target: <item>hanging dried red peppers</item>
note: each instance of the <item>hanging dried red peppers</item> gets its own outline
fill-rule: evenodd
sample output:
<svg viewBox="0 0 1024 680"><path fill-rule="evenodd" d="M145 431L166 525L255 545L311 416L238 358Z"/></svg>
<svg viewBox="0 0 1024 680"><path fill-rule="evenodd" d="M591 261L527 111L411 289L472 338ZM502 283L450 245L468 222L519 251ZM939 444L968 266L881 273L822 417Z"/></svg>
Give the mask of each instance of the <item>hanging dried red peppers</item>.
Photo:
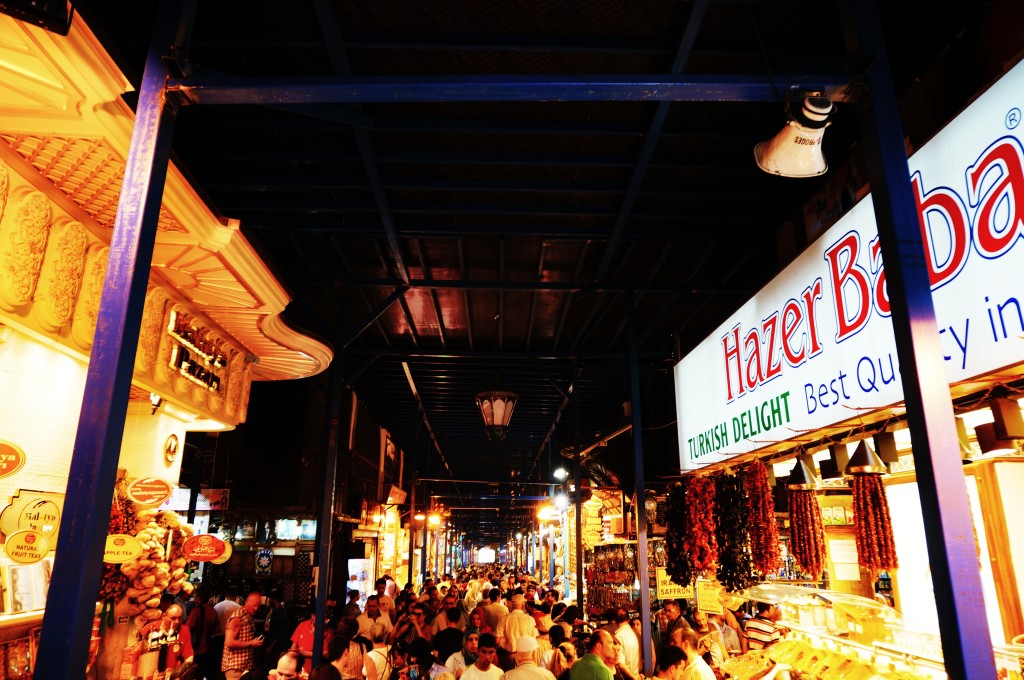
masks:
<svg viewBox="0 0 1024 680"><path fill-rule="evenodd" d="M791 539L790 550L801 569L815 581L819 580L824 567L825 553L825 539L820 507L814 490L802 490L789 489L789 504Z"/></svg>
<svg viewBox="0 0 1024 680"><path fill-rule="evenodd" d="M133 534L136 520L136 511L134 502L127 497L127 484L123 478L116 482L108 526L108 534ZM128 579L120 570L120 564L104 563L101 575L100 591L98 599L116 601L125 595L129 584Z"/></svg>
<svg viewBox="0 0 1024 680"><path fill-rule="evenodd" d="M751 559L754 570L763 579L777 572L781 566L781 558L779 552L779 541L774 509L774 501L765 464L759 460L755 460L746 467L745 483L747 498Z"/></svg>
<svg viewBox="0 0 1024 680"><path fill-rule="evenodd" d="M686 536L684 538L683 547L690 555L695 570L699 573L709 569L718 561L718 545L716 537L715 516L715 484L713 479L705 476L692 479L687 490L686 505L688 519Z"/></svg>
<svg viewBox="0 0 1024 680"><path fill-rule="evenodd" d="M856 532L856 541L859 563L875 577L881 571L894 571L898 566L889 507L880 474L853 474L854 521Z"/></svg>
<svg viewBox="0 0 1024 680"><path fill-rule="evenodd" d="M748 533L749 519L747 501L743 479L732 474L721 474L715 481L715 512L716 534L719 553L717 578L729 592L736 592L754 585L759 582L753 573L748 542Z"/></svg>

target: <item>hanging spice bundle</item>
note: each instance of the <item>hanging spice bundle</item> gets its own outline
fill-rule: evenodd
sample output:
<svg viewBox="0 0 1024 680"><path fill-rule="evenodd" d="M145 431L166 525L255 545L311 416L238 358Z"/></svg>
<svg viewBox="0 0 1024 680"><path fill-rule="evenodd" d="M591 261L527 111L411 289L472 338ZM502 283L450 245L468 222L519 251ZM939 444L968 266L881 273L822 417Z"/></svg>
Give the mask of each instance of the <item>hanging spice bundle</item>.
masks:
<svg viewBox="0 0 1024 680"><path fill-rule="evenodd" d="M853 474L854 521L856 533L856 543L859 563L875 577L881 571L894 571L898 566L889 508L880 474Z"/></svg>
<svg viewBox="0 0 1024 680"><path fill-rule="evenodd" d="M688 523L683 549L689 552L696 572L701 573L711 568L718 561L718 547L715 528L715 484L713 478L704 476L692 480L687 491L686 503Z"/></svg>
<svg viewBox="0 0 1024 680"><path fill-rule="evenodd" d="M765 464L759 460L755 460L746 467L745 483L751 558L753 569L762 579L777 572L781 566L778 532L774 510L774 501Z"/></svg>
<svg viewBox="0 0 1024 680"><path fill-rule="evenodd" d="M684 549L684 542L687 529L687 489L690 483L690 478L685 478L669 491L666 504L665 520L667 525L666 532L666 540L667 556L666 571L674 583L682 586L686 586L692 583L696 576L692 560L688 551Z"/></svg>
<svg viewBox="0 0 1024 680"><path fill-rule="evenodd" d="M819 580L824 567L825 553L825 539L820 507L813 489L790 489L788 493L791 530L791 552L803 571L815 581Z"/></svg>
<svg viewBox="0 0 1024 680"><path fill-rule="evenodd" d="M717 578L728 591L735 592L745 589L759 582L753 573L748 543L748 521L749 517L746 494L743 480L732 474L722 474L715 481L715 510L716 536L719 553Z"/></svg>
<svg viewBox="0 0 1024 680"><path fill-rule="evenodd" d="M133 501L127 497L127 482L122 478L116 482L108 526L108 534L133 534L135 525L136 509ZM102 568L99 595L98 600L115 602L125 595L128 588L128 578L121 572L119 564L105 563Z"/></svg>

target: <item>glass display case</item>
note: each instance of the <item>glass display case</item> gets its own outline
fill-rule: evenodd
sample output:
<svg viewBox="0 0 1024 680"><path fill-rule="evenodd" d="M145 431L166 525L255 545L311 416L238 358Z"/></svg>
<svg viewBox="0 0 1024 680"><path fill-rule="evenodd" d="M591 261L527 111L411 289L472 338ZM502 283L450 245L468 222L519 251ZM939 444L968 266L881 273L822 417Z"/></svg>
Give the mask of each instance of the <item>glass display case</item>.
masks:
<svg viewBox="0 0 1024 680"><path fill-rule="evenodd" d="M781 641L764 650L753 651L730 660L723 669L727 676L740 679L765 677L765 673L781 678L828 680L842 678L928 680L946 678L939 639L932 634L921 631L892 607L861 596L794 585L767 582L744 591L741 596L752 602L767 602L775 605L780 615L776 625L785 632Z"/></svg>

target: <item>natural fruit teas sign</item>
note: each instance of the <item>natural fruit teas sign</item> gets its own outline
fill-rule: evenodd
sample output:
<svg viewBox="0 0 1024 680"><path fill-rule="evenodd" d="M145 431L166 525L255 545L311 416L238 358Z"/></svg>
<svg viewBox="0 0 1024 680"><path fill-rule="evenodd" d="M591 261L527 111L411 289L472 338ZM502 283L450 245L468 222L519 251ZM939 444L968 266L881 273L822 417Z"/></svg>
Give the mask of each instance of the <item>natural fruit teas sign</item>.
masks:
<svg viewBox="0 0 1024 680"><path fill-rule="evenodd" d="M870 195L856 205L791 264L674 367L681 469L693 470L792 438L795 433L814 431L901 402L903 397L884 270ZM948 381L956 383L1022 363L1024 356L1019 337L1024 333L1024 313L1020 273L1024 269L1024 61L1015 67L910 158L911 183L923 236L939 335Z"/></svg>
<svg viewBox="0 0 1024 680"><path fill-rule="evenodd" d="M5 551L11 560L23 564L29 564L41 561L46 556L50 549L49 542L43 534L32 530L21 530L7 537L4 546Z"/></svg>

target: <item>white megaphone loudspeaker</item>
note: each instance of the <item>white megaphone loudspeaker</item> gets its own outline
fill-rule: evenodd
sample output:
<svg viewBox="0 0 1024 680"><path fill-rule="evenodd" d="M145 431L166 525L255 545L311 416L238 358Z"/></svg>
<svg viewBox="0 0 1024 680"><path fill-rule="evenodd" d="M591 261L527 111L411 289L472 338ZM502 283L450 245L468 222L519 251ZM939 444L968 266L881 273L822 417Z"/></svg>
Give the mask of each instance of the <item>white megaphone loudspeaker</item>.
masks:
<svg viewBox="0 0 1024 680"><path fill-rule="evenodd" d="M821 145L825 129L829 124L834 109L831 100L825 97L805 97L799 110L790 107L790 119L782 130L770 140L756 144L754 151L755 159L759 168L768 173L788 177L811 177L818 176L826 172L828 166L822 152Z"/></svg>

